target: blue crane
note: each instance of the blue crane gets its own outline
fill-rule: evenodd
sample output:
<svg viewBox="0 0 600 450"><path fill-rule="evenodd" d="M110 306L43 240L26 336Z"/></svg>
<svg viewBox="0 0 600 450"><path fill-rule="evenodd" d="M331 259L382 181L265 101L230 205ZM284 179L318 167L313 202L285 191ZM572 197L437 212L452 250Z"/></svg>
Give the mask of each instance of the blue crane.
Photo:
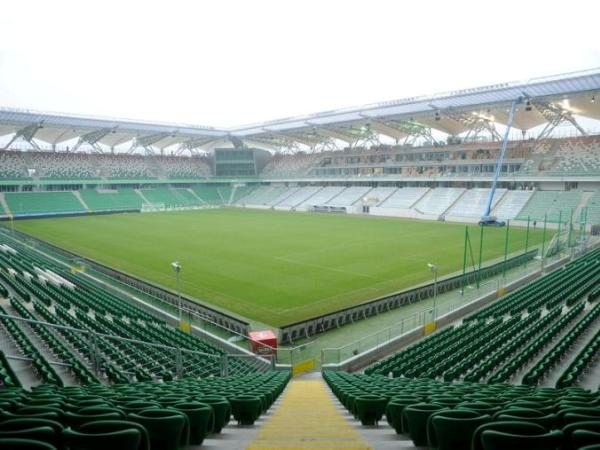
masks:
<svg viewBox="0 0 600 450"><path fill-rule="evenodd" d="M508 142L510 131L516 110L517 105L523 102L523 97L519 97L512 102L505 133L503 139L499 157L496 165L495 172L485 211L479 222L480 225L497 226L505 226L504 222L498 221L495 216L490 215L492 208L493 199L495 194L498 179L501 173L503 163Z"/></svg>

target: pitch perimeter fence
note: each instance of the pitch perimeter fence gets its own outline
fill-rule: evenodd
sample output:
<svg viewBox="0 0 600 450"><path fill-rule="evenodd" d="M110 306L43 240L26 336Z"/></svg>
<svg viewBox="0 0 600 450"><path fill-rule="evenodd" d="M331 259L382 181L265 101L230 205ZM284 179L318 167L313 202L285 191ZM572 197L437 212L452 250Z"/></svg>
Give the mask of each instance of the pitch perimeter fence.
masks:
<svg viewBox="0 0 600 450"><path fill-rule="evenodd" d="M534 259L538 252L538 248L525 253L471 272L439 280L435 283L431 283L383 297L355 306L347 308L282 327L280 331L280 343L287 344L296 340L309 338L314 335L378 315L434 296L437 288L437 295L501 274L505 270L510 270Z"/></svg>

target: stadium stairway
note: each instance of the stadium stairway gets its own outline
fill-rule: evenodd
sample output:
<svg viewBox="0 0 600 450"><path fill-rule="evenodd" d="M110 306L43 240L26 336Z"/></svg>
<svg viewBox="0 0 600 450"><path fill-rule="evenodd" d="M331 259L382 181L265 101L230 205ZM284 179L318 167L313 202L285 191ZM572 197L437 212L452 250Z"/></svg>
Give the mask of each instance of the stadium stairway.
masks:
<svg viewBox="0 0 600 450"><path fill-rule="evenodd" d="M576 359L580 352L592 339L600 330L600 320L597 320L581 335L569 349L561 360L558 366L544 378L540 386L547 387L554 387L556 383L566 368ZM584 388L594 390L598 388L597 380L599 379L596 374L590 373L585 373L580 380L580 385ZM585 311L589 312L590 308Z"/></svg>
<svg viewBox="0 0 600 450"><path fill-rule="evenodd" d="M202 199L190 188L189 188L187 189L186 189L193 197L197 199L199 204L204 205L205 205L208 203Z"/></svg>
<svg viewBox="0 0 600 450"><path fill-rule="evenodd" d="M134 191L142 198L144 203L148 205L152 204L144 195L141 191L140 189L135 189Z"/></svg>
<svg viewBox="0 0 600 450"><path fill-rule="evenodd" d="M582 193L580 201L573 213L573 220L574 222L580 218L581 216L582 209L588 206L588 204L595 194L595 191L584 191Z"/></svg>
<svg viewBox="0 0 600 450"><path fill-rule="evenodd" d="M10 208L9 207L7 203L5 198L4 193L0 193L0 213L2 213L10 216L11 214Z"/></svg>
<svg viewBox="0 0 600 450"><path fill-rule="evenodd" d="M25 334L29 340L38 350L43 357L48 361L54 361L57 359L50 351L47 345L34 332L29 324L21 323L20 322L19 327ZM65 386L74 386L78 384L78 381L68 368L64 366L53 366L54 369L61 379ZM19 315L16 311L10 304L8 300L1 302L2 308L3 306L8 314L18 317ZM8 340L4 335L2 340L8 342ZM36 380L35 385L39 384L39 380Z"/></svg>
<svg viewBox="0 0 600 450"><path fill-rule="evenodd" d="M577 317L577 319L567 325L548 343L544 346L540 352L531 359L511 377L510 381L515 384L521 384L523 381L523 377L545 357L547 352L551 350L554 345L571 332L572 329L577 326L579 318L580 320L590 308L588 307L581 311ZM564 367L569 364L564 364L561 359L561 364L554 368L555 369L541 381L540 386L547 387L553 387L555 382L561 374ZM571 356L573 359L577 354L579 352L571 352L571 349L567 357Z"/></svg>
<svg viewBox="0 0 600 450"><path fill-rule="evenodd" d="M254 440L246 448L250 450L339 448L350 449L369 449L373 448L361 435L357 428L348 419L338 403L334 402L334 398L322 379L310 377L292 380L289 384L273 414L259 430Z"/></svg>
<svg viewBox="0 0 600 450"><path fill-rule="evenodd" d="M82 205L85 209L87 212L91 211L90 207L88 206L82 197L79 191L73 191L73 193L77 199Z"/></svg>

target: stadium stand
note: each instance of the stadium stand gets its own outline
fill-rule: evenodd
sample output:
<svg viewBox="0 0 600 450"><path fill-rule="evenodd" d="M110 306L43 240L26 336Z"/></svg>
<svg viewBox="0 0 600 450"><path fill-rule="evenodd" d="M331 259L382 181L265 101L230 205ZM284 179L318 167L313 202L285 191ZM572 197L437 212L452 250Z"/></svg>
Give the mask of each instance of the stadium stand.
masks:
<svg viewBox="0 0 600 450"><path fill-rule="evenodd" d="M157 205L164 205L170 207L186 206L197 205L201 203L195 195L185 189L158 187L160 188L148 189L141 189L140 191L144 197L152 204Z"/></svg>
<svg viewBox="0 0 600 450"><path fill-rule="evenodd" d="M83 200L89 208L91 212L98 211L131 210L139 210L143 203L143 199L132 189L123 188L116 190L106 190L84 189L79 192Z"/></svg>
<svg viewBox="0 0 600 450"><path fill-rule="evenodd" d="M34 177L45 179L82 179L99 178L100 174L99 168L93 163L98 159L90 155L75 153L57 153L31 152L28 166L29 172Z"/></svg>
<svg viewBox="0 0 600 450"><path fill-rule="evenodd" d="M162 173L162 175L170 179L209 177L211 173L208 165L201 159L197 157L167 156L156 156L155 158L158 166Z"/></svg>
<svg viewBox="0 0 600 450"><path fill-rule="evenodd" d="M499 202L498 202L493 210L493 214L501 220L507 220L515 218L529 200L534 191L516 190L507 190L505 194Z"/></svg>
<svg viewBox="0 0 600 450"><path fill-rule="evenodd" d="M284 202L293 195L298 192L301 188L299 187L286 187L281 193L280 195L273 199L270 203L272 206L276 206Z"/></svg>
<svg viewBox="0 0 600 450"><path fill-rule="evenodd" d="M25 158L20 152L10 151L0 151L0 179L12 179L16 180L25 179L27 176L27 171L23 164Z"/></svg>
<svg viewBox="0 0 600 450"><path fill-rule="evenodd" d="M479 189L477 188L468 190L459 198L446 213L446 215L451 216L464 217L479 218L485 210L491 189ZM492 203L492 207L496 206L506 193L506 189L496 189Z"/></svg>
<svg viewBox="0 0 600 450"><path fill-rule="evenodd" d="M137 345L118 338L133 338L143 342L154 343L197 352L187 354L182 368L187 376L204 376L219 373L219 359L210 355L223 355L223 351L199 339L178 331L156 318L93 283L81 275L72 273L22 246L18 246L16 254L0 252L0 281L14 291L16 296L10 298L10 307L25 319L40 319L51 324L67 326L102 334L97 336L106 376L114 382L123 382L128 380L147 381L158 379L168 380L174 378L175 356L150 345ZM74 351L85 359L90 359L89 343L73 332L66 329L45 329L49 336L56 332L60 333ZM250 371L252 367L242 360L232 360L231 374ZM5 241L15 248L13 243ZM51 341L46 345L55 345Z"/></svg>
<svg viewBox="0 0 600 450"><path fill-rule="evenodd" d="M397 190L387 197L384 201L380 203L380 206L391 208L400 208L407 209L411 207L426 194L430 190L427 188L409 188L402 188Z"/></svg>
<svg viewBox="0 0 600 450"><path fill-rule="evenodd" d="M371 189L370 187L358 186L353 187L349 187L333 198L328 202L330 205L337 206L351 206L356 203L360 201Z"/></svg>
<svg viewBox="0 0 600 450"><path fill-rule="evenodd" d="M500 302L495 303L466 318L461 325L450 327L387 359L377 363L365 371L370 374L387 374L392 372L394 376L442 378L448 382L460 379L475 382L485 380L496 383L509 381L532 357L549 345L554 346L553 337L570 323L575 324L585 310L591 308L583 299L596 288L600 279L600 249L594 251L522 289L508 295ZM439 355L433 362L430 355Z"/></svg>
<svg viewBox="0 0 600 450"><path fill-rule="evenodd" d="M0 193L0 216L4 216L8 213L3 203L5 203L5 198L3 193Z"/></svg>
<svg viewBox="0 0 600 450"><path fill-rule="evenodd" d="M305 202L319 192L323 188L320 186L306 186L300 188L291 195L277 205L278 208L283 209L292 209Z"/></svg>
<svg viewBox="0 0 600 450"><path fill-rule="evenodd" d="M301 153L297 153L292 155L274 155L273 159L265 167L262 172L262 176L266 178L285 178L306 176L309 169L314 163L316 159L315 155Z"/></svg>
<svg viewBox="0 0 600 450"><path fill-rule="evenodd" d="M18 216L24 214L37 214L80 213L87 211L83 205L71 191L67 192L22 192L18 193L10 192L5 193L5 198L13 215Z"/></svg>
<svg viewBox="0 0 600 450"><path fill-rule="evenodd" d="M368 203L374 205L379 205L381 204L394 193L397 189L393 187L375 187L365 196Z"/></svg>
<svg viewBox="0 0 600 450"><path fill-rule="evenodd" d="M423 214L439 216L449 209L464 193L466 189L458 188L435 188L437 189L432 189L423 196L413 207L414 209Z"/></svg>
<svg viewBox="0 0 600 450"><path fill-rule="evenodd" d="M31 178L36 179L59 180L110 179L150 179L160 177L175 179L208 177L211 173L210 168L203 158L197 157L169 156L152 156L112 154L96 154L57 152L32 152L0 151L0 178L17 180Z"/></svg>
<svg viewBox="0 0 600 450"><path fill-rule="evenodd" d="M572 190L570 191L536 191L525 206L518 215L517 218L521 220L526 220L530 217L530 220L543 221L546 215L547 221L555 223L561 218L562 222L566 222L570 220L571 212L575 213L582 197L582 190Z"/></svg>
<svg viewBox="0 0 600 450"><path fill-rule="evenodd" d="M597 174L600 170L600 158L599 153L600 145L600 141L596 135L576 138L568 138L560 141L560 147L556 154L558 162L551 170L551 172L566 175L578 174L583 175Z"/></svg>
<svg viewBox="0 0 600 450"><path fill-rule="evenodd" d="M308 198L304 201L297 205L297 209L304 209L312 205L320 205L327 204L337 195L342 192L346 188L339 186L328 186L324 187L318 191L312 196Z"/></svg>
<svg viewBox="0 0 600 450"><path fill-rule="evenodd" d="M592 224L600 224L600 190L596 190L588 200L586 205L587 209L587 223Z"/></svg>
<svg viewBox="0 0 600 450"><path fill-rule="evenodd" d="M228 358L226 377L222 375L224 351L192 335L183 333L94 283L81 274L71 272L32 250L0 236L0 244L11 246L12 252L0 251L0 334L3 340L3 349L14 349L19 356L32 363L27 373L12 370L16 355L7 356L0 351L0 377L3 387L0 397L0 447L5 448L22 448L5 439L9 437L26 437L31 448L39 441L47 443L48 449L67 448L118 448L123 450L145 448L174 449L189 445L200 445L207 436L219 434L232 418L240 425L251 425L271 407L290 379L289 372L261 371L244 359ZM135 437L130 446L124 443L120 429ZM171 350L183 352L179 359ZM93 346L87 333L94 333ZM67 369L57 370L57 362Z"/></svg>
<svg viewBox="0 0 600 450"><path fill-rule="evenodd" d="M210 185L194 186L192 190L201 200L210 205L219 205L226 204L228 200L230 194L228 189L220 186Z"/></svg>
<svg viewBox="0 0 600 450"><path fill-rule="evenodd" d="M364 425L375 425L384 417L396 433L409 435L415 446L450 449L463 448L580 448L573 439L573 430L584 429L593 421L597 430L600 413L600 397L598 391L591 391L577 385L589 375L587 368L593 363L595 354L600 346L600 332L597 327L600 307L597 301L600 296L600 250L596 249L585 256L484 308L455 325L447 327L395 354L368 367L363 374L325 371L323 377L343 406ZM548 386L543 380L550 380L550 371L559 374L554 386ZM516 447L519 433L534 436ZM488 430L501 430L515 435L488 434ZM488 441L504 436L501 444L490 446ZM565 364L560 361L567 361L573 352L572 362ZM590 442L598 442L596 435L592 435Z"/></svg>
<svg viewBox="0 0 600 450"><path fill-rule="evenodd" d="M277 186L270 185L266 186L260 186L250 192L246 195L237 199L236 204L241 205L268 206L272 205L275 200L287 191L287 188L283 186Z"/></svg>

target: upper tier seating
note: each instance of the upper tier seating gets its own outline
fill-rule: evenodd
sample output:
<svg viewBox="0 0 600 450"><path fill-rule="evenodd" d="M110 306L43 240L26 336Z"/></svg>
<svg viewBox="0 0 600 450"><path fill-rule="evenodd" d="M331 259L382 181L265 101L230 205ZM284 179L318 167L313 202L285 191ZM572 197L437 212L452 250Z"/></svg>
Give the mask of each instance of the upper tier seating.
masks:
<svg viewBox="0 0 600 450"><path fill-rule="evenodd" d="M72 192L23 192L19 193L11 192L6 192L5 197L6 201L13 215L18 216L24 214L66 213L86 212L85 208Z"/></svg>
<svg viewBox="0 0 600 450"><path fill-rule="evenodd" d="M158 164L158 169L162 172L161 174L170 179L194 178L203 177L209 177L211 174L209 166L201 159L197 157L169 156L156 156L155 160Z"/></svg>
<svg viewBox="0 0 600 450"><path fill-rule="evenodd" d="M450 207L466 190L462 188L437 188L431 190L420 200L412 207L422 214L436 215L440 215Z"/></svg>
<svg viewBox="0 0 600 450"><path fill-rule="evenodd" d="M0 151L0 179L23 179L28 176L26 168L24 165L24 157L21 152L9 151Z"/></svg>
<svg viewBox="0 0 600 450"><path fill-rule="evenodd" d="M160 177L176 179L206 177L210 176L210 168L204 159L200 157L168 156L148 156L124 154L97 154L29 151L31 152L0 151L0 179L20 179L35 178L57 180L100 179L150 179Z"/></svg>
<svg viewBox="0 0 600 450"><path fill-rule="evenodd" d="M34 177L49 179L87 179L100 177L100 169L97 164L97 159L89 155L77 153L31 152L29 156L28 167Z"/></svg>
<svg viewBox="0 0 600 450"><path fill-rule="evenodd" d="M265 178L286 178L300 176L306 176L308 169L317 161L317 155L311 154L298 153L291 155L284 155L276 154L263 170L261 176Z"/></svg>
<svg viewBox="0 0 600 450"><path fill-rule="evenodd" d="M463 196L445 213L450 216L464 217L479 218L484 214L490 192L490 189L468 189ZM493 208L506 193L506 189L497 189L494 194L492 205Z"/></svg>
<svg viewBox="0 0 600 450"><path fill-rule="evenodd" d="M562 140L560 147L557 153L558 162L551 170L560 174L564 174L597 175L600 171L600 142L597 136L572 138Z"/></svg>

